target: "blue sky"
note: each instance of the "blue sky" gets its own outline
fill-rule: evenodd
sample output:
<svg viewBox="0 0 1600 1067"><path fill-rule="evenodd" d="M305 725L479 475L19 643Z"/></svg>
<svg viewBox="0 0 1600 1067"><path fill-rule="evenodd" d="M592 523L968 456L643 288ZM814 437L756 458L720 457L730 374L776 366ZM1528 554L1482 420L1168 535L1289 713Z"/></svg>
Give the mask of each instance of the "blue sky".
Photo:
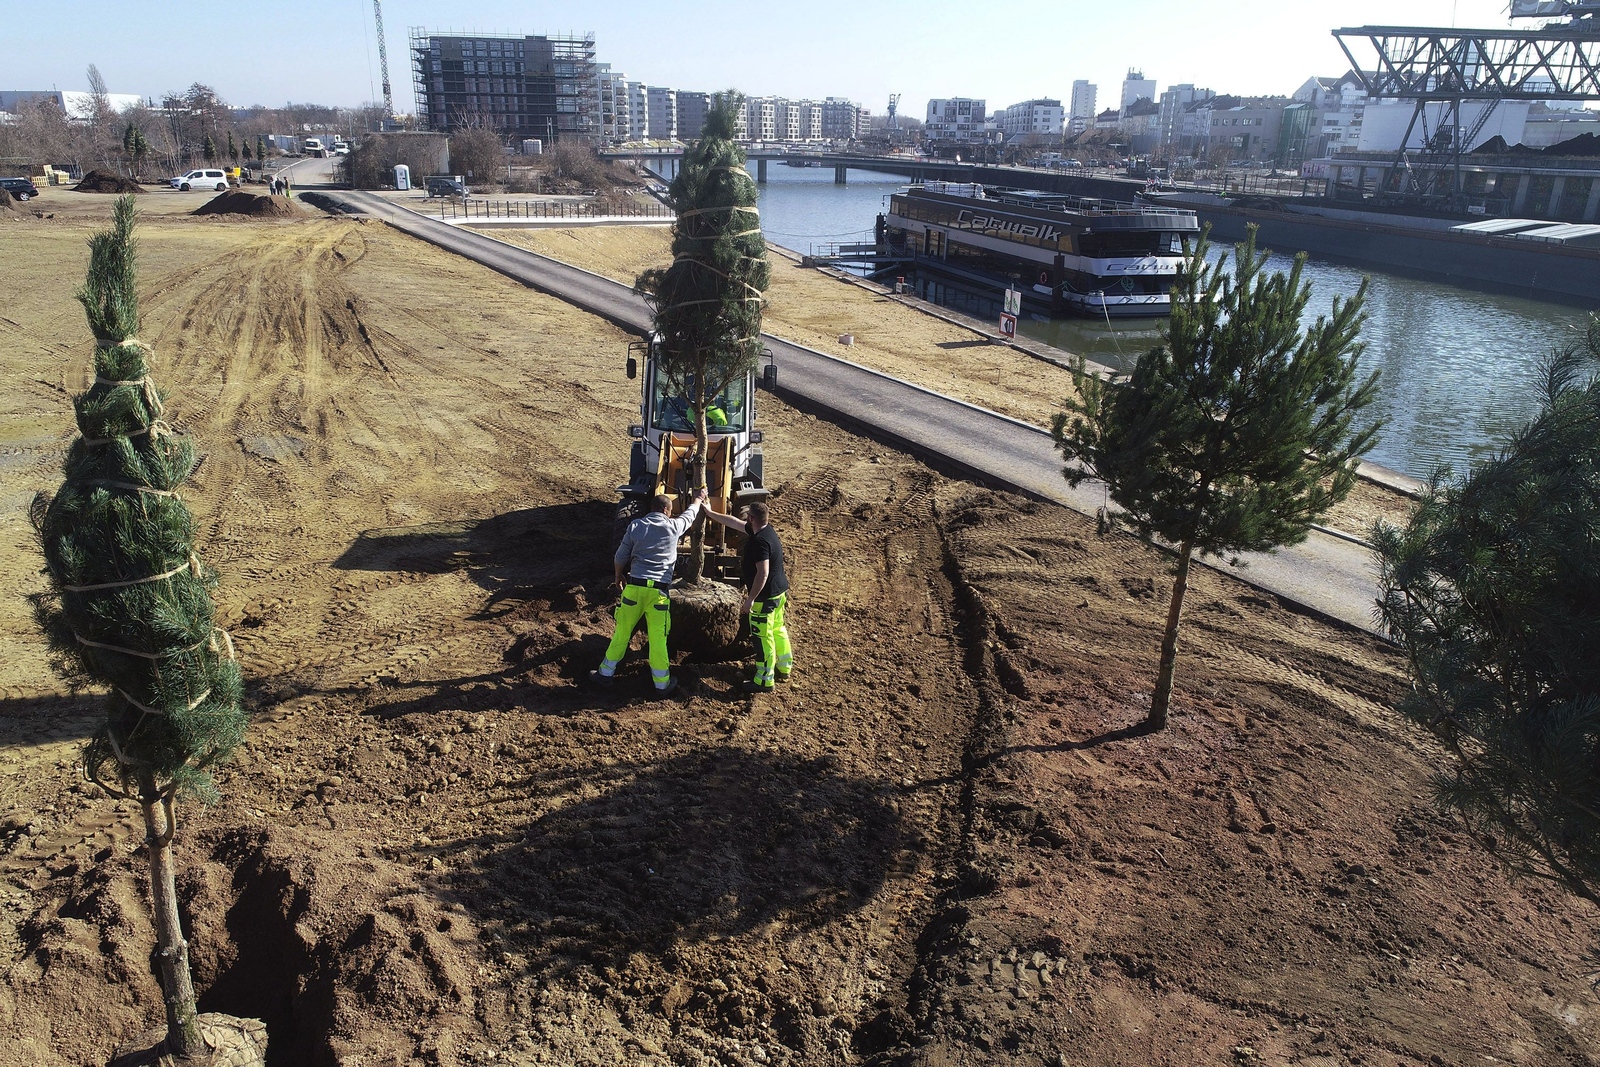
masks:
<svg viewBox="0 0 1600 1067"><path fill-rule="evenodd" d="M397 108L410 111L411 95L406 45L409 27L530 33L596 32L599 59L646 83L709 91L731 85L750 93L799 97L848 96L882 114L889 92L902 93L902 111L921 118L929 96L977 95L996 108L1036 96L1067 96L1074 78L1097 82L1101 106L1113 103L1128 67L1139 67L1161 87L1187 81L1222 92L1288 94L1312 74L1337 75L1349 67L1329 30L1362 24L1506 26L1506 0L1347 0L1326 4L1303 0L1028 0L816 0L776 3L723 0L666 3L625 0L559 5L493 0L384 0L384 16ZM111 91L154 95L198 81L210 84L231 104L310 102L352 105L374 98L379 81L370 0L273 0L210 4L117 0L57 0L8 17L0 34L0 89L84 89L86 65L97 63Z"/></svg>

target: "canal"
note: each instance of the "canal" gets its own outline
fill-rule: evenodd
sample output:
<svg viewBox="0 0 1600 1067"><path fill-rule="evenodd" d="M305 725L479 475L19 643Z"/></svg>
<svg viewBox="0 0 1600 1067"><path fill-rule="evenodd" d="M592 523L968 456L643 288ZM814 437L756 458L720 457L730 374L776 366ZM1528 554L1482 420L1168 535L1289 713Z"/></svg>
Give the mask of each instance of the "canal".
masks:
<svg viewBox="0 0 1600 1067"><path fill-rule="evenodd" d="M1353 295L1364 275L1370 278L1364 366L1381 371L1380 398L1375 406L1387 425L1369 459L1407 474L1423 478L1442 463L1459 470L1495 449L1506 433L1533 413L1538 369L1553 348L1576 341L1587 319L1586 311L1571 306L1473 290L1312 258L1305 274L1313 289L1309 317L1327 310L1335 294ZM831 168L792 168L773 162L759 196L763 229L771 242L805 253L830 245L871 240L874 221L889 193L904 185L904 178L851 170L849 186L835 185ZM1102 363L1126 369L1160 337L1158 320L1104 321L1065 319L1022 321L1024 335ZM961 309L988 319L999 311L998 294L960 297ZM1275 254L1270 266L1287 270L1290 257Z"/></svg>

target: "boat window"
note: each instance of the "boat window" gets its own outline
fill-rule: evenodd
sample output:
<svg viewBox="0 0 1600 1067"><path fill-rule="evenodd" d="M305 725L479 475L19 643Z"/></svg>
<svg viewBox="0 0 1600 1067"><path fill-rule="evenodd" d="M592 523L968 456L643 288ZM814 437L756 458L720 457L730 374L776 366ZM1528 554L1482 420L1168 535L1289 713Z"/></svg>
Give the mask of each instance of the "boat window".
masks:
<svg viewBox="0 0 1600 1067"><path fill-rule="evenodd" d="M690 401L675 390L670 390L665 376L657 372L651 406L654 429L682 433L693 433L694 425ZM708 410L708 431L712 433L739 433L745 429L748 409L746 389L747 379L743 376L733 382L714 399ZM725 426L716 419L719 412L726 420Z"/></svg>
<svg viewBox="0 0 1600 1067"><path fill-rule="evenodd" d="M1107 258L1127 256L1162 255L1182 252L1181 235L1145 230L1119 232L1115 231L1085 234L1080 237L1080 254L1092 258Z"/></svg>

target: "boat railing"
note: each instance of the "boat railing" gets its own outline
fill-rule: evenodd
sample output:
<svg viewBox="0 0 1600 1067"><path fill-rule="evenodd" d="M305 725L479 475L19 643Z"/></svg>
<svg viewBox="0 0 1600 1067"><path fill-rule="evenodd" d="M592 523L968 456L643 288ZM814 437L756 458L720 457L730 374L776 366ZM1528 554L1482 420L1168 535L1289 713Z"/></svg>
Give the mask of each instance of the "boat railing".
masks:
<svg viewBox="0 0 1600 1067"><path fill-rule="evenodd" d="M1081 214L1099 217L1139 217L1162 216L1195 218L1197 214L1192 209L1136 204L1060 195L1040 196L1017 195L1007 190L985 191L983 198L961 197L983 203L1002 204L1039 210L1068 210ZM941 188L912 185L909 190L944 195L961 195L945 193Z"/></svg>

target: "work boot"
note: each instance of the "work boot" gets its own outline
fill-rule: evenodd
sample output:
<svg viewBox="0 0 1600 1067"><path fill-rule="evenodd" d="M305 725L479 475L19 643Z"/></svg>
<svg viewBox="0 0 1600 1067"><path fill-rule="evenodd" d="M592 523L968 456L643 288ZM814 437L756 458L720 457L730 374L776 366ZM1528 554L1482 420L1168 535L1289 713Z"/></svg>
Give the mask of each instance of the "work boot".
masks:
<svg viewBox="0 0 1600 1067"><path fill-rule="evenodd" d="M774 671L774 678L775 682L783 683L789 681L792 672L786 671Z"/></svg>
<svg viewBox="0 0 1600 1067"><path fill-rule="evenodd" d="M600 670L596 669L589 672L589 681L594 685L605 688L611 688L614 682L614 677L609 675L603 674Z"/></svg>
<svg viewBox="0 0 1600 1067"><path fill-rule="evenodd" d="M678 689L679 685L678 679L674 676L669 678L666 684L655 688L655 693L657 697L664 697L672 693Z"/></svg>
<svg viewBox="0 0 1600 1067"><path fill-rule="evenodd" d="M769 693L773 691L774 687L771 683L764 684L758 683L752 680L748 680L743 683L743 691L750 694Z"/></svg>

